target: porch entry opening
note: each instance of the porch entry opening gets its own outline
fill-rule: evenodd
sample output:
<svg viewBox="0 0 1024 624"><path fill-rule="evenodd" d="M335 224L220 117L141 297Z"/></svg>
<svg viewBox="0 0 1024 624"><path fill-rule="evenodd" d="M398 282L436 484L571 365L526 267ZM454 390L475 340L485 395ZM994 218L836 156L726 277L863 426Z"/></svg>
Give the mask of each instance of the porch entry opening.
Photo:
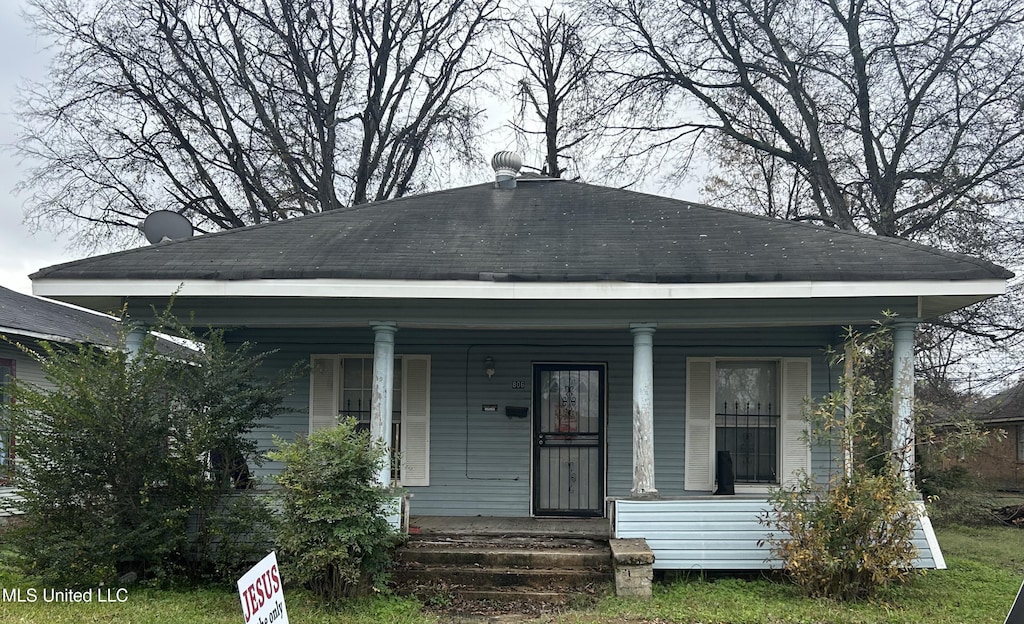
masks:
<svg viewBox="0 0 1024 624"><path fill-rule="evenodd" d="M564 516L599 517L603 515L604 486L605 365L561 364L534 364L534 392L533 427L534 437L533 504L534 514L540 516Z"/></svg>

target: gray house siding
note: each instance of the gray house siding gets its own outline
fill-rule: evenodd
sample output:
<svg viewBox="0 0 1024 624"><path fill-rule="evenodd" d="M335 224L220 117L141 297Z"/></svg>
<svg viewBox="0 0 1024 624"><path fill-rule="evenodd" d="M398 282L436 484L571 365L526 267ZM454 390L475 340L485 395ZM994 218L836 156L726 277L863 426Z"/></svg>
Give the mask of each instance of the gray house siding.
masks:
<svg viewBox="0 0 1024 624"><path fill-rule="evenodd" d="M550 362L594 363L606 366L606 497L628 497L632 484L632 338L628 331L476 331L400 329L396 337L395 355L429 355L431 359L430 454L430 486L410 488L412 515L470 515L527 516L531 514L532 418L506 417L506 406L532 408L533 363ZM817 398L837 386L837 372L829 370L823 349L837 338L833 328L769 329L665 331L654 334L656 484L662 496L694 496L708 493L683 490L685 425L685 365L687 357L812 357L812 391ZM372 330L362 329L248 330L234 332L231 339L256 341L260 350L277 349L266 362L267 372L307 362L312 354L372 354ZM292 411L281 415L255 434L262 449L273 449L273 434L289 440L308 431L309 375L295 379L287 405ZM827 448L814 448L811 467L819 478L827 478L835 454ZM494 358L497 372L490 380L483 374L484 357ZM278 471L281 466L269 461L258 473L265 475ZM498 412L484 412L484 405L498 405Z"/></svg>
<svg viewBox="0 0 1024 624"><path fill-rule="evenodd" d="M40 367L34 359L7 342L0 342L0 359L7 359L15 361L15 376L21 382L32 384L44 388L48 385ZM16 505L19 499L14 489L0 484L0 518L18 513ZM21 339L17 336L8 336L8 339L18 342L22 342L28 346L34 346L34 341L30 339Z"/></svg>
<svg viewBox="0 0 1024 624"><path fill-rule="evenodd" d="M5 342L0 342L0 359L10 359L15 361L16 365L16 377L21 381L44 387L46 387L46 381L41 369L35 359L34 359L15 347ZM33 342L26 340L24 344L28 346L34 346ZM10 335L9 339L18 341L18 337Z"/></svg>

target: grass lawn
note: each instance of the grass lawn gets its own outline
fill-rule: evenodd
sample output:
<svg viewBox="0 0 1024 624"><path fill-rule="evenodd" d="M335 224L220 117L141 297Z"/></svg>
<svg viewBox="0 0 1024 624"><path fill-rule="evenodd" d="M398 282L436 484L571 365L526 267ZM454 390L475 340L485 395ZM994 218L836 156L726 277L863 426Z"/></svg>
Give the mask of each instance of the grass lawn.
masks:
<svg viewBox="0 0 1024 624"><path fill-rule="evenodd" d="M728 578L716 580L686 579L656 586L654 600L643 602L607 597L593 606L540 617L539 621L570 624L627 622L657 624L668 622L712 624L777 623L959 623L982 624L1003 622L1024 576L1024 530L1009 528L974 528L952 527L937 531L950 569L925 573L907 586L896 588L877 601L849 604L803 598L790 586L759 579ZM85 622L159 624L242 624L238 595L226 588L182 591L131 589L125 603L44 603L40 595L36 603L0 602L0 623L56 624ZM289 620L304 624L333 624L449 622L452 616L431 613L414 600L394 597L379 597L332 608L320 607L305 592L287 591ZM32 587L14 572L0 566L0 587L6 590Z"/></svg>

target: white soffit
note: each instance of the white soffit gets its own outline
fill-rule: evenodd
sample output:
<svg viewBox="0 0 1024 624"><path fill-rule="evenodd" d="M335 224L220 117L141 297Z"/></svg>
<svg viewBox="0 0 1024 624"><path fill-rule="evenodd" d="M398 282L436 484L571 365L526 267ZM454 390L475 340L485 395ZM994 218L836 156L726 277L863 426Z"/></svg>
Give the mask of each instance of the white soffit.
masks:
<svg viewBox="0 0 1024 624"><path fill-rule="evenodd" d="M174 294L183 297L258 297L307 298L559 300L645 300L754 299L795 299L873 297L948 296L994 296L1005 293L1006 281L1002 279L974 280L927 280L859 282L819 281L668 284L620 282L509 282L429 280L277 279L220 281L212 280L128 280L44 279L33 281L33 293L38 296L55 297L164 297Z"/></svg>

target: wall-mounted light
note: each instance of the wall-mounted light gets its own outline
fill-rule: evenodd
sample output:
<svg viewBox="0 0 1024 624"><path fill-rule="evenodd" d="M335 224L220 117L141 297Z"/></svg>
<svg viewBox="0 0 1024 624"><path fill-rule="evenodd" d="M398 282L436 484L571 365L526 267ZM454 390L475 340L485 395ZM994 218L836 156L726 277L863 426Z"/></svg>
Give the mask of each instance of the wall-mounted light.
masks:
<svg viewBox="0 0 1024 624"><path fill-rule="evenodd" d="M484 371L489 380L494 376L496 371L495 368L495 360L491 357L486 357L484 360Z"/></svg>

